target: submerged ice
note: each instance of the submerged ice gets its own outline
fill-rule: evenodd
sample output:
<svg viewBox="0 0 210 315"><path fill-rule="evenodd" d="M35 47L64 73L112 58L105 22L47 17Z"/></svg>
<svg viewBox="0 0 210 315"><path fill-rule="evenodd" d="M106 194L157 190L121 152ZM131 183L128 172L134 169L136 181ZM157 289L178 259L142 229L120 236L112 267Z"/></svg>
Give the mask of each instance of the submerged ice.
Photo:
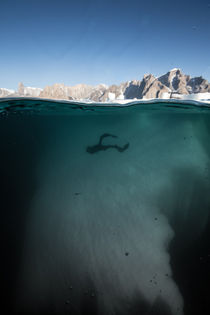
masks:
<svg viewBox="0 0 210 315"><path fill-rule="evenodd" d="M174 209L168 201L168 188L173 186L174 174L182 168L194 169L202 175L203 170L208 164L208 155L194 129L193 122L180 115L143 113L136 114L71 116L65 119L58 118L53 134L49 135L49 146L43 153L37 173L38 187L28 213L24 252L19 280L18 309L38 314L53 310L54 314L69 312L73 314L134 314L136 310L144 314L162 314L182 315L184 306L183 298L177 283L174 279L170 260L169 247L176 234L169 221L179 212L179 216L188 216L184 208ZM108 134L116 137L103 137L103 145L110 148L95 151L90 155L86 148L94 148L99 142L100 137ZM186 200L191 200L193 181L182 184L186 194ZM204 213L202 223L198 228L202 229L206 220ZM128 147L121 152L114 146L122 148L129 143ZM169 197L173 204L173 191Z"/></svg>

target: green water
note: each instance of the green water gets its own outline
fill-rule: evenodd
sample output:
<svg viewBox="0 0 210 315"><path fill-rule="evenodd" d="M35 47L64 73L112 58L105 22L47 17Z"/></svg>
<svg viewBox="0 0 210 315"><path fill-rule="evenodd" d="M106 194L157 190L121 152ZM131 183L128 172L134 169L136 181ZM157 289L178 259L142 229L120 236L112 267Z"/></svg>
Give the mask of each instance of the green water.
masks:
<svg viewBox="0 0 210 315"><path fill-rule="evenodd" d="M124 106L60 102L21 99L1 101L1 189L4 245L5 249L4 277L6 301L10 312L40 314L118 314L159 314L163 315L194 314L204 314L208 308L210 254L209 250L210 168L210 118L208 105L196 103L166 102L134 103Z"/></svg>

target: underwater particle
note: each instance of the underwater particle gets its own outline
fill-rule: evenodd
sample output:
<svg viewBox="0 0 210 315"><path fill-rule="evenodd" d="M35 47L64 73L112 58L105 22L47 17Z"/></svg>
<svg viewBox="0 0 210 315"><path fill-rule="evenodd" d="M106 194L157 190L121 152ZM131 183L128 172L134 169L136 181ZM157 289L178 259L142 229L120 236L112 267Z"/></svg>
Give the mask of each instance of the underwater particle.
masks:
<svg viewBox="0 0 210 315"><path fill-rule="evenodd" d="M155 220L158 220L157 216L156 218L155 216Z"/></svg>
<svg viewBox="0 0 210 315"><path fill-rule="evenodd" d="M73 286L70 286L69 289L72 290L73 288Z"/></svg>
<svg viewBox="0 0 210 315"><path fill-rule="evenodd" d="M74 195L77 195L75 196L82 194L79 192L75 192Z"/></svg>
<svg viewBox="0 0 210 315"><path fill-rule="evenodd" d="M129 252L125 252L125 256L128 256L129 254Z"/></svg>
<svg viewBox="0 0 210 315"><path fill-rule="evenodd" d="M66 300L65 303L65 304L69 305L67 304L70 304L70 300Z"/></svg>
<svg viewBox="0 0 210 315"><path fill-rule="evenodd" d="M91 293L91 297L95 297L95 294L93 293Z"/></svg>
<svg viewBox="0 0 210 315"><path fill-rule="evenodd" d="M167 273L164 275L168 277L169 276Z"/></svg>

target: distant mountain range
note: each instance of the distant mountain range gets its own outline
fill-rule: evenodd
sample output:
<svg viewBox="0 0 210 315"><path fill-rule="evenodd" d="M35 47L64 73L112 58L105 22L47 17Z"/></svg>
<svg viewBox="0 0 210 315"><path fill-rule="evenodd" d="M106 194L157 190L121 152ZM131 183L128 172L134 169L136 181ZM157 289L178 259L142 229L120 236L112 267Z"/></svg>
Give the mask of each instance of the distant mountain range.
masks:
<svg viewBox="0 0 210 315"><path fill-rule="evenodd" d="M73 86L67 86L57 83L51 86L47 86L43 89L39 88L25 87L23 83L19 83L18 90L16 91L3 88L0 88L0 97L35 97L51 99L76 100L102 102L127 99L141 99L164 98L166 99L171 98L192 98L193 95L201 93L205 93L206 97L210 100L210 83L201 76L192 78L188 75L183 74L180 69L176 68L157 78L151 74L145 74L142 80L134 80L125 82L118 85L113 85L109 86L102 84L96 86L92 86L84 84L80 84Z"/></svg>

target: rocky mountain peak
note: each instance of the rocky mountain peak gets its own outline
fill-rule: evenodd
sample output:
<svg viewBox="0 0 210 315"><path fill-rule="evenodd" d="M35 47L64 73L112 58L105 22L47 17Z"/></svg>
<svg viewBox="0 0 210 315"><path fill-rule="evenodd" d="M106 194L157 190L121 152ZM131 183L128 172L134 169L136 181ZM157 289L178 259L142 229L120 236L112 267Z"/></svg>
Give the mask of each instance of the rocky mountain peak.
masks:
<svg viewBox="0 0 210 315"><path fill-rule="evenodd" d="M187 94L189 93L187 87L186 89L187 84L190 79L190 76L186 75L183 74L180 69L175 68L168 72L164 75L158 78L159 81L167 87L173 92L177 91L178 93L183 94Z"/></svg>
<svg viewBox="0 0 210 315"><path fill-rule="evenodd" d="M24 96L35 97L39 97L41 92L42 92L42 89L41 88L29 87L25 87L23 83L21 81L18 85L18 90L17 92L19 96Z"/></svg>
<svg viewBox="0 0 210 315"><path fill-rule="evenodd" d="M23 95L24 95L24 86L22 82L21 81L18 85L18 94Z"/></svg>
<svg viewBox="0 0 210 315"><path fill-rule="evenodd" d="M193 91L195 93L199 93L210 92L210 83L205 79L201 76L193 78L191 78L188 82L187 87L190 92Z"/></svg>
<svg viewBox="0 0 210 315"><path fill-rule="evenodd" d="M145 74L141 80L136 79L118 84L120 85L115 84L108 86L104 84L99 84L95 86L84 84L78 84L74 86L67 86L62 83L56 83L50 86L47 86L43 89L31 87L25 87L22 82L19 83L17 92L11 90L0 88L0 97L15 96L19 96L38 97L51 99L78 100L86 101L87 100L98 102L102 102L126 99L137 99L162 98L179 97L179 95L186 95L196 93L210 93L210 83L201 76L192 78L188 75L185 75L179 68L174 68L165 74L159 77L156 77L152 74Z"/></svg>
<svg viewBox="0 0 210 315"><path fill-rule="evenodd" d="M156 79L154 75L152 74L144 74L143 79L144 80L149 81L147 80Z"/></svg>

